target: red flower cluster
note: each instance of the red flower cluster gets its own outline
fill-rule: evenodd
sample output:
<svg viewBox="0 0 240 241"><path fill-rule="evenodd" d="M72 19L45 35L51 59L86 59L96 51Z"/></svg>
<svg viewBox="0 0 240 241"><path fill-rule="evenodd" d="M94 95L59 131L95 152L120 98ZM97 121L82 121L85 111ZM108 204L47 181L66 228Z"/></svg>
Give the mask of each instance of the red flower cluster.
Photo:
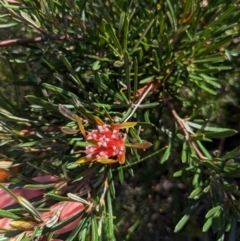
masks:
<svg viewBox="0 0 240 241"><path fill-rule="evenodd" d="M101 125L103 126L98 126L98 130L93 130L87 134L86 139L87 140L91 142L96 142L96 145L89 145L86 147L86 151L87 157L89 160L94 160L104 158L106 159L110 157L117 157L116 161L119 161L121 164L124 163L124 157L123 159L125 152L124 141L122 137L122 135L119 130L112 130L110 125Z"/></svg>
<svg viewBox="0 0 240 241"><path fill-rule="evenodd" d="M110 164L118 162L121 164L125 164L125 155L126 149L124 143L123 135L120 131L120 129L129 128L134 126L138 123L134 122L128 122L120 124L116 124L108 125L101 121L98 117L94 117L97 123L97 128L89 132L86 132L83 126L81 119L77 116L76 117L78 122L79 128L81 132L85 138L90 144L86 147L85 151L86 155L75 162L78 164L80 164L91 161L96 161L105 164Z"/></svg>

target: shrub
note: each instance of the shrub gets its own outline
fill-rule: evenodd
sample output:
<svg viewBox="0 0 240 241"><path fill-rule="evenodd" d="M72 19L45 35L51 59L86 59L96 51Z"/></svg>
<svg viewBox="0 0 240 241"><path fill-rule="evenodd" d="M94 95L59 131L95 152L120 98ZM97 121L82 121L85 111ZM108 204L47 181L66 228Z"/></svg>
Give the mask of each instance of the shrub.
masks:
<svg viewBox="0 0 240 241"><path fill-rule="evenodd" d="M1 26L5 39L0 42L2 64L1 71L2 84L0 100L1 176L0 192L2 196L0 225L4 228L0 239L30 240L57 239L70 240L181 240L183 235L193 239L236 240L237 223L240 219L238 180L240 174L238 129L239 95L240 90L238 68L239 7L237 1L201 1L197 0L165 1L59 1L1 0Z"/></svg>

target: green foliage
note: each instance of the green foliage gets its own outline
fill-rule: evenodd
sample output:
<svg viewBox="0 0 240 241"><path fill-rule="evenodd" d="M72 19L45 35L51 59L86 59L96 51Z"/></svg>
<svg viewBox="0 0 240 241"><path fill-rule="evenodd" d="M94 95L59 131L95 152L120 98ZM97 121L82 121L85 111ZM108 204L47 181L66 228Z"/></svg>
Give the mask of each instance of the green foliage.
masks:
<svg viewBox="0 0 240 241"><path fill-rule="evenodd" d="M35 229L30 239L43 235L53 235L54 231L72 222L83 213L83 217L76 227L63 240L119 240L140 240L133 236L144 224L138 213L130 210L126 217L122 215L120 206L115 203L121 200L121 206L128 209L127 198L121 199L121 191L131 179L131 175L136 175L141 185L149 188L152 180L164 175L168 181L176 186L179 181L184 187L184 194L179 187L167 193L173 200L160 208L172 222L161 221L161 225L169 225L177 240L188 229L196 228L188 221L196 218L201 231L193 237L220 240L236 240L237 224L240 220L238 180L240 173L239 154L240 144L238 138L234 139L239 130L239 98L240 88L238 63L239 47L236 42L239 35L239 23L240 11L238 1L201 1L197 0L165 1L79 1L62 1L54 0L38 1L26 0L14 4L5 0L0 0L1 12L0 30L9 31L5 41L0 42L1 57L7 69L0 69L2 81L0 89L0 142L3 158L14 161L14 165L22 167L21 172L12 176L13 186L20 189L28 187L44 190L44 195L40 200L31 202L17 201L26 209L0 209L0 216L15 219L27 212L35 218L39 210L46 209L56 202L74 200L85 205L84 211L71 218L57 223L51 227ZM78 165L73 162L81 157L87 142L79 132L75 114L81 116L86 130L93 129L96 124L95 115L109 123L113 122L122 123L128 121L138 122L137 126L128 130L125 141L128 146L147 141L154 145L145 151L128 148L126 164L103 165L99 163ZM64 181L64 185L56 186L49 183L39 184L30 179L42 175L53 175ZM3 86L7 83L11 83L11 96ZM2 184L4 190L11 192L12 186ZM1 235L1 241L16 233ZM172 207L177 216L172 218ZM128 232L123 232L126 221ZM160 234L163 240L167 240L165 234ZM147 205L144 200L140 207Z"/></svg>

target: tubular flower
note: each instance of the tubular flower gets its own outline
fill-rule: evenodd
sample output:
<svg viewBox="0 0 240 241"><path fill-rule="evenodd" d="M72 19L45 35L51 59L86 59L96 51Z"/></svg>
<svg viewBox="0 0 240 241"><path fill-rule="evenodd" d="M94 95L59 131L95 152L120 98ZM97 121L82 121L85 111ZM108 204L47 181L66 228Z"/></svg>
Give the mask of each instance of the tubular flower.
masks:
<svg viewBox="0 0 240 241"><path fill-rule="evenodd" d="M97 129L91 130L93 131L86 132L83 126L81 119L77 115L76 117L78 122L79 128L81 132L85 138L89 143L85 151L86 155L75 162L78 164L95 161L105 164L111 164L119 162L121 164L125 164L125 153L126 151L124 143L123 135L120 130L121 129L133 127L138 123L134 122L128 122L120 124L114 124L110 125L106 124L96 116L95 118L97 125Z"/></svg>

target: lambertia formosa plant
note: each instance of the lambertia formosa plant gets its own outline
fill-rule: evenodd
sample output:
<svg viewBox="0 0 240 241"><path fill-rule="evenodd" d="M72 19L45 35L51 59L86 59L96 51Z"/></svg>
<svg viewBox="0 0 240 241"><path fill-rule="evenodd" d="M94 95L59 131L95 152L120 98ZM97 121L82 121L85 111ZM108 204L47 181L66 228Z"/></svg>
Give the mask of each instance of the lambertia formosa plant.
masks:
<svg viewBox="0 0 240 241"><path fill-rule="evenodd" d="M48 0L0 0L1 33L0 48L0 147L0 240L97 240L183 240L183 236L190 240L224 240L235 241L239 232L240 211L239 206L240 149L239 134L240 105L239 56L239 30L240 6L238 0L205 0L114 1Z"/></svg>

